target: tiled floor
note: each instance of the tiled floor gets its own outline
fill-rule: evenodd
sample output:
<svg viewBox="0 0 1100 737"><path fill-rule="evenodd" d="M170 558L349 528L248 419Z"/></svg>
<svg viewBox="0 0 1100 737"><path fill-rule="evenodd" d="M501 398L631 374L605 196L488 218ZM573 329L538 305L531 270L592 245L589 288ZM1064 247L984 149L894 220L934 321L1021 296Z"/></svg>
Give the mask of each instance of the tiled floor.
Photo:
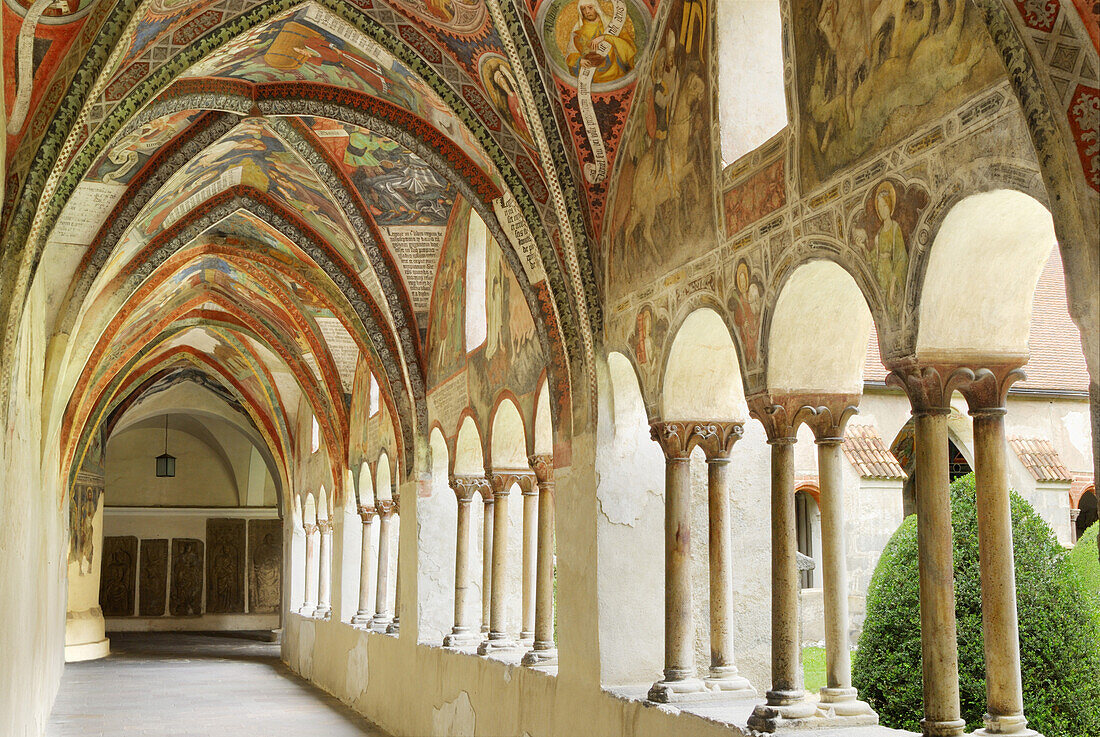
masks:
<svg viewBox="0 0 1100 737"><path fill-rule="evenodd" d="M167 633L117 633L110 635L112 653L107 659L67 665L48 728L47 737L125 737L129 735L156 735L160 737L273 737L281 735L340 737L348 736L387 737L334 698L291 673L279 660L279 646L238 636Z"/></svg>

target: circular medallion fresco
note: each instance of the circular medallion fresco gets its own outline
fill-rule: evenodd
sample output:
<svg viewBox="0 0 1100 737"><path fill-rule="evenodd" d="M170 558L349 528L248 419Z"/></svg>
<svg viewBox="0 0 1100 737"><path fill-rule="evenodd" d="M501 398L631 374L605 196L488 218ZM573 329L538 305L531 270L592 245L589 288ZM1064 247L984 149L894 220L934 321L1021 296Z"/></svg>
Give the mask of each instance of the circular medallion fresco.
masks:
<svg viewBox="0 0 1100 737"><path fill-rule="evenodd" d="M68 23L85 15L96 0L54 0L42 13L40 22L50 24L59 24ZM24 17L34 4L36 0L4 0L5 4L20 17Z"/></svg>
<svg viewBox="0 0 1100 737"><path fill-rule="evenodd" d="M457 35L466 35L481 30L484 26L488 15L484 0L390 0L391 3L405 10L416 18L433 27Z"/></svg>
<svg viewBox="0 0 1100 737"><path fill-rule="evenodd" d="M649 13L635 0L546 0L538 10L537 22L541 32L545 49L557 75L572 86L578 86L578 80L586 70L591 70L590 86L593 92L608 92L630 84L635 79L635 68L648 38Z"/></svg>

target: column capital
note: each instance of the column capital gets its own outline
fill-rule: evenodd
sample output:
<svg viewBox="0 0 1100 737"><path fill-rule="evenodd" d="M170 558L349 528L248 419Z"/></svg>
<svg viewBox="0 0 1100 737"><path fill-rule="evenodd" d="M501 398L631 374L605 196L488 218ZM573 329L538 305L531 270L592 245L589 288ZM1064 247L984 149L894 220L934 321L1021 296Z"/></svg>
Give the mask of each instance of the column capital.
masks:
<svg viewBox="0 0 1100 737"><path fill-rule="evenodd" d="M399 491L393 491L392 493L393 513L400 515L400 504L401 496Z"/></svg>
<svg viewBox="0 0 1100 737"><path fill-rule="evenodd" d="M528 469L503 469L495 470L487 469L487 475L492 486L494 497L508 496L514 483L520 487L521 493L526 494L532 493L535 476L534 472Z"/></svg>
<svg viewBox="0 0 1100 737"><path fill-rule="evenodd" d="M902 389L908 397L915 414L942 414L949 411L951 394L957 390L964 395L972 412L999 408L1003 406L1009 387L1025 376L1020 368L1026 359L1010 358L1005 360L979 363L969 363L945 361L920 363L910 360L892 362L886 383Z"/></svg>
<svg viewBox="0 0 1100 737"><path fill-rule="evenodd" d="M383 499L376 501L376 510L380 518L386 519L392 516L396 510L396 506L393 500Z"/></svg>
<svg viewBox="0 0 1100 737"><path fill-rule="evenodd" d="M766 392L749 397L748 403L751 416L761 422L764 427L769 444L791 444L796 442L798 426L814 417L820 404L815 399L820 400L823 395L801 394L772 394Z"/></svg>
<svg viewBox="0 0 1100 737"><path fill-rule="evenodd" d="M537 483L541 485L552 482L553 478L553 464L554 460L552 454L537 454L529 456L528 461L535 476Z"/></svg>
<svg viewBox="0 0 1100 737"><path fill-rule="evenodd" d="M357 507L357 511L363 523L370 523L373 517L376 513L375 507L361 505Z"/></svg>
<svg viewBox="0 0 1100 737"><path fill-rule="evenodd" d="M331 534L333 530L333 524L331 520L327 519L318 520L317 526L320 531L323 535L327 534Z"/></svg>
<svg viewBox="0 0 1100 737"><path fill-rule="evenodd" d="M842 443L847 423L854 415L858 414L858 405L861 397L857 394L831 394L827 395L815 395L811 414L803 420L813 432L817 443L821 444Z"/></svg>
<svg viewBox="0 0 1100 737"><path fill-rule="evenodd" d="M455 493L459 503L466 503L470 502L476 493L484 493L484 490L490 486L488 479L483 476L463 475L450 476L449 482L451 487Z"/></svg>
<svg viewBox="0 0 1100 737"><path fill-rule="evenodd" d="M303 524L303 529L307 537L312 535L319 530L318 524L308 523Z"/></svg>
<svg viewBox="0 0 1100 737"><path fill-rule="evenodd" d="M727 459L734 443L743 436L743 422L737 421L707 420L690 420L686 421L657 421L651 424L651 436L661 447L668 459L686 459L695 447L700 447L704 452L708 461L714 460Z"/></svg>

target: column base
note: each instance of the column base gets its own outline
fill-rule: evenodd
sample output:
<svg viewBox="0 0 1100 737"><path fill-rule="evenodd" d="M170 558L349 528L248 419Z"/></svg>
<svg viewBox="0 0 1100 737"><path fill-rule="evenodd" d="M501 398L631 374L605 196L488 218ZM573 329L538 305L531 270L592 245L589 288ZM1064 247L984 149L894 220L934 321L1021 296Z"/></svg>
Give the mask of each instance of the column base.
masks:
<svg viewBox="0 0 1100 737"><path fill-rule="evenodd" d="M856 688L836 688L822 687L819 692L820 708L830 712L837 717L874 716L877 722L877 714L866 702L858 700Z"/></svg>
<svg viewBox="0 0 1100 737"><path fill-rule="evenodd" d="M757 705L748 721L748 727L756 731L772 733L782 729L815 729L848 728L862 726L873 726L878 724L878 716L874 712L849 715L836 713L835 704L824 704L803 698L796 702L780 705L767 704Z"/></svg>
<svg viewBox="0 0 1100 737"><path fill-rule="evenodd" d="M965 721L961 719L955 720L946 720L938 721L925 718L921 720L920 724L922 733L926 737L957 737L964 734L965 728Z"/></svg>
<svg viewBox="0 0 1100 737"><path fill-rule="evenodd" d="M313 617L316 611L316 607L312 605L304 605L297 611L302 617L311 618Z"/></svg>
<svg viewBox="0 0 1100 737"><path fill-rule="evenodd" d="M504 633L495 633L491 632L488 638L482 641L477 650L477 654L481 655L500 654L504 654L512 652L519 649L519 645L515 639Z"/></svg>
<svg viewBox="0 0 1100 737"><path fill-rule="evenodd" d="M389 617L381 616L376 614L372 619L369 627L370 631L382 634L384 634L391 623L391 619Z"/></svg>
<svg viewBox="0 0 1100 737"><path fill-rule="evenodd" d="M450 649L460 650L467 649L475 649L480 643L482 639L481 635L474 628L468 627L454 627L451 633L445 636L443 640L443 647Z"/></svg>
<svg viewBox="0 0 1100 737"><path fill-rule="evenodd" d="M385 630L385 634L398 635L399 633L399 627L400 629L399 621L395 619L395 620L388 625Z"/></svg>
<svg viewBox="0 0 1100 737"><path fill-rule="evenodd" d="M721 692L725 695L737 697L741 696L754 697L758 694L746 678L740 676L736 667L732 666L717 666L711 668L703 683L708 690Z"/></svg>
<svg viewBox="0 0 1100 737"><path fill-rule="evenodd" d="M653 685L647 695L647 700L656 703L679 703L712 699L715 694L705 688L702 680L689 675L675 672L671 674L666 670L664 678Z"/></svg>
<svg viewBox="0 0 1100 737"><path fill-rule="evenodd" d="M331 617L331 608L327 607L318 607L312 614L313 618L321 620L329 620Z"/></svg>
<svg viewBox="0 0 1100 737"><path fill-rule="evenodd" d="M558 661L557 649L551 645L546 647L544 643L536 642L533 648L524 655L521 661L521 665L535 667L557 665Z"/></svg>
<svg viewBox="0 0 1100 737"><path fill-rule="evenodd" d="M373 620L373 615L360 611L352 617L351 622L352 626L359 628L369 628Z"/></svg>
<svg viewBox="0 0 1100 737"><path fill-rule="evenodd" d="M1027 719L1023 715L1001 716L993 716L987 713L984 716L984 727L980 728L973 733L973 737L995 737L999 735L1012 735L1016 737L1043 737L1040 733L1027 727Z"/></svg>
<svg viewBox="0 0 1100 737"><path fill-rule="evenodd" d="M64 661L67 663L80 662L103 658L110 654L109 639L105 637L102 640L95 642L66 645L64 649Z"/></svg>

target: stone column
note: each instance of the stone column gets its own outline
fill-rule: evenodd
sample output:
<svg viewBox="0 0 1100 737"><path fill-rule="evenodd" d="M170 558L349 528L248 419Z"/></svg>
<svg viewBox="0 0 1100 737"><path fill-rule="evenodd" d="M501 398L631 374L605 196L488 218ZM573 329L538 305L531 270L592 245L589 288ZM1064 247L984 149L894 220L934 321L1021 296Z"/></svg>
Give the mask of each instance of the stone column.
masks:
<svg viewBox="0 0 1100 737"><path fill-rule="evenodd" d="M557 665L557 651L554 639L554 558L555 553L553 455L531 455L529 462L534 472L538 490L538 524L535 617L533 646L525 655L522 661L523 665Z"/></svg>
<svg viewBox="0 0 1100 737"><path fill-rule="evenodd" d="M708 539L711 659L710 668L704 683L709 690L725 692L732 696L755 696L756 692L745 677L740 676L734 662L733 579L730 502L730 455L733 445L743 435L743 423L737 422L696 423L692 431L693 438L705 453L708 470Z"/></svg>
<svg viewBox="0 0 1100 737"><path fill-rule="evenodd" d="M351 620L353 625L363 627L369 626L372 618L370 595L371 576L375 568L375 562L373 558L373 548L371 536L372 523L375 512L374 507L359 506L357 510L362 522L362 532L360 584L358 610Z"/></svg>
<svg viewBox="0 0 1100 737"><path fill-rule="evenodd" d="M494 500L490 611L490 627L488 636L478 647L478 654L498 653L511 651L517 648L518 644L506 629L506 594L504 579L509 558L508 513L508 499L512 485L518 482L523 483L522 477L512 472L506 473L492 473L489 478L493 488Z"/></svg>
<svg viewBox="0 0 1100 737"><path fill-rule="evenodd" d="M842 466L842 452L844 428L848 420L857 410L855 406L842 399L827 406L817 406L814 418L808 421L815 434L817 448L820 494L821 536L827 682L820 692L820 700L838 717L847 717L850 725L856 718L862 723L875 724L878 717L866 702L858 700L856 689L852 686L849 629L851 625L849 614L849 588L846 555L846 544Z"/></svg>
<svg viewBox="0 0 1100 737"><path fill-rule="evenodd" d="M648 692L649 701L666 703L691 698L706 691L703 682L695 676L693 644L694 637L690 565L691 493L689 459L690 449L690 423L674 422L657 422L651 426L651 437L660 444L666 458L664 547L665 551L665 596L664 675Z"/></svg>
<svg viewBox="0 0 1100 737"><path fill-rule="evenodd" d="M370 627L375 631L384 632L391 620L388 597L389 579L390 535L394 506L391 500L384 499L376 501L376 507L379 517L379 537L375 599L376 601L375 614Z"/></svg>
<svg viewBox="0 0 1100 737"><path fill-rule="evenodd" d="M816 710L806 699L800 655L801 651L799 611L800 589L797 562L797 540L794 475L794 446L797 429L803 414L812 414L812 408L801 406L795 398L787 398L781 405L768 397L754 400L752 414L764 424L771 450L771 548L772 608L771 687L766 693L766 703L756 707L748 722L748 726L759 731L774 732L785 723L809 719L815 716Z"/></svg>
<svg viewBox="0 0 1100 737"><path fill-rule="evenodd" d="M333 524L330 519L318 520L318 526L320 533L318 594L317 606L314 616L321 619L328 619L331 615L331 573Z"/></svg>
<svg viewBox="0 0 1100 737"><path fill-rule="evenodd" d="M486 483L481 488L483 503L482 566L482 606L480 630L481 634L485 635L489 634L490 612L492 589L492 555L494 540L493 532L494 526L494 497L490 483L486 478Z"/></svg>
<svg viewBox="0 0 1100 737"><path fill-rule="evenodd" d="M984 651L985 655L987 706L983 727L975 735L1037 735L1034 730L1028 729L1023 704L1011 515L1006 466L1005 399L1009 386L1024 376L1014 365L992 370L980 369L974 373L974 380L962 388L973 418L975 453L975 476Z"/></svg>
<svg viewBox="0 0 1100 737"><path fill-rule="evenodd" d="M305 572L304 591L304 601L299 613L303 616L312 617L316 611L317 597L317 581L318 575L316 553L318 525L306 522L303 526L306 538Z"/></svg>
<svg viewBox="0 0 1100 737"><path fill-rule="evenodd" d="M950 397L958 382L953 371L911 365L895 368L886 381L900 386L907 392L913 409L915 431L914 469L918 524L918 541L924 717L921 722L923 733L931 737L952 737L963 734L965 723L961 716L958 669L953 570L953 545L949 491L949 443L947 421L950 410Z"/></svg>
<svg viewBox="0 0 1100 737"><path fill-rule="evenodd" d="M454 624L451 633L445 636L443 643L445 647L456 648L472 647L480 643L478 628L470 623L468 608L468 597L470 585L469 554L470 530L470 507L474 494L484 486L488 486L488 481L483 477L451 477L450 484L456 495L457 504L455 575Z"/></svg>
<svg viewBox="0 0 1100 737"><path fill-rule="evenodd" d="M532 482L522 493L522 604L520 642L526 647L533 646L535 622L536 537L536 527L538 523L539 507L539 491Z"/></svg>
<svg viewBox="0 0 1100 737"><path fill-rule="evenodd" d="M398 525L397 540L393 543L397 545L396 568L394 575L396 579L395 588L392 620L387 626L385 632L389 634L398 635L400 630L401 583L401 570L400 531L400 496L397 492L393 494L393 515L391 515L391 526L392 519L396 518Z"/></svg>

